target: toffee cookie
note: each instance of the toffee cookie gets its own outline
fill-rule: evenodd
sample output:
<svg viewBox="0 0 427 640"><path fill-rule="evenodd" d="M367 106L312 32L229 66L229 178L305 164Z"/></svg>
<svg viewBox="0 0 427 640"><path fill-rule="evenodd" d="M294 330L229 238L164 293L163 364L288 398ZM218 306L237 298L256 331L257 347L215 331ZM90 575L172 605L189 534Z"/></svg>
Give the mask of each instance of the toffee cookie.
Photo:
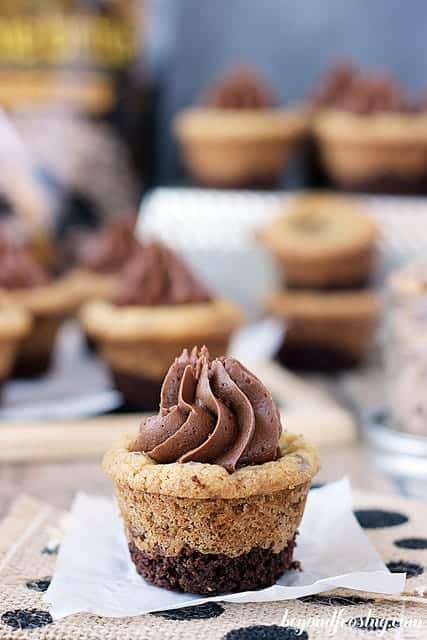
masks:
<svg viewBox="0 0 427 640"><path fill-rule="evenodd" d="M361 286L367 282L374 268L377 231L375 224L368 214L350 199L328 194L311 193L298 196L288 210L274 220L261 234L262 242L276 257L283 273L287 286L315 288L339 288Z"/></svg>
<svg viewBox="0 0 427 640"><path fill-rule="evenodd" d="M186 349L170 368L163 383L159 413L143 420L137 439L124 439L111 449L104 458L104 468L113 481L132 557L138 572L149 582L165 588L209 595L271 586L288 569L292 567L296 533L301 520L311 481L319 466L317 454L301 437L282 431L279 413L267 389L253 374L232 358L211 359L205 347L198 353L196 348L190 353Z"/></svg>

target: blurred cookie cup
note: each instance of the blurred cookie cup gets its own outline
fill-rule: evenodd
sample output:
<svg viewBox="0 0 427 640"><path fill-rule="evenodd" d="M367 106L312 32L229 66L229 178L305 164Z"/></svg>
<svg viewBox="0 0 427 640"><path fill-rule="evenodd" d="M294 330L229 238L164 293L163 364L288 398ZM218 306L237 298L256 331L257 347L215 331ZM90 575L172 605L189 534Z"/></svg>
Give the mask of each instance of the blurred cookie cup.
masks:
<svg viewBox="0 0 427 640"><path fill-rule="evenodd" d="M0 391L10 376L21 341L31 332L31 317L29 313L23 309L13 304L9 296L1 291L0 294Z"/></svg>
<svg viewBox="0 0 427 640"><path fill-rule="evenodd" d="M245 68L235 68L214 84L198 106L186 109L177 114L173 124L173 129L179 144L184 164L195 182L209 187L230 188L272 188L276 187L296 144L303 138L308 128L307 116L303 108L281 108L275 106L275 101L269 89L254 70Z"/></svg>
<svg viewBox="0 0 427 640"><path fill-rule="evenodd" d="M368 283L375 266L377 236L378 232L374 222L367 212L357 203L348 198L337 196L331 193L312 192L300 195L260 233L261 242L275 257L281 270L284 281L288 287L323 289L360 287Z"/></svg>
<svg viewBox="0 0 427 640"><path fill-rule="evenodd" d="M226 353L231 335L242 324L242 315L240 310L233 302L213 297L198 279L172 250L155 242L141 246L120 274L112 301L96 301L84 305L80 315L82 325L89 336L95 340L105 361L109 367L116 387L122 393L127 407L142 410L152 410L158 406L161 384L164 376L176 353L196 342L204 342L215 355Z"/></svg>
<svg viewBox="0 0 427 640"><path fill-rule="evenodd" d="M190 353L186 350L172 363L163 383L159 414L143 419L137 439L125 438L113 447L104 457L104 468L113 482L132 558L138 572L147 582L163 588L206 595L257 589L273 585L284 572L294 566L293 554L297 530L301 520L311 481L319 467L317 453L301 437L282 431L279 413L267 389L253 374L232 358L211 358L205 347L199 354L196 348Z"/></svg>
<svg viewBox="0 0 427 640"><path fill-rule="evenodd" d="M67 277L81 303L94 299L101 300L108 300L112 297L119 272L132 255L138 246L135 234L136 217L132 214L123 214L115 217L105 222L101 229L86 241L79 252L76 266L69 273Z"/></svg>
<svg viewBox="0 0 427 640"><path fill-rule="evenodd" d="M314 132L319 148L322 165L335 186L349 191L406 194L426 193L427 185L427 117L425 108L412 102L395 80L386 74L367 72L353 68L339 78L329 77L323 90L319 92L314 127Z"/></svg>
<svg viewBox="0 0 427 640"><path fill-rule="evenodd" d="M31 330L23 339L20 344L13 371L14 377L31 377L40 375L47 372L50 366L58 331L64 320L75 312L76 302L74 291L65 280L53 280L48 274L23 248L7 239L0 239L0 290L5 290L13 304L25 310L31 317Z"/></svg>
<svg viewBox="0 0 427 640"><path fill-rule="evenodd" d="M367 290L329 292L282 290L271 294L266 301L266 312L284 323L285 330L283 343L277 354L277 359L286 367L297 370L320 371L335 371L359 365L369 354L372 347L380 312L380 302L375 294Z"/></svg>

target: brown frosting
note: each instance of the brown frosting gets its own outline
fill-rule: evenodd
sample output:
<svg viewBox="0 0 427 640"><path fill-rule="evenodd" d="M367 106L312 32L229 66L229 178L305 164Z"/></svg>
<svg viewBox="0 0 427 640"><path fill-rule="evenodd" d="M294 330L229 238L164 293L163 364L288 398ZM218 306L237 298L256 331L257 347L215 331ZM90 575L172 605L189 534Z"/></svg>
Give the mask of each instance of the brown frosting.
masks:
<svg viewBox="0 0 427 640"><path fill-rule="evenodd" d="M260 78L254 69L245 67L236 67L227 73L219 80L212 85L202 100L202 104L209 107L224 109L256 110L270 108L275 104L275 100L271 91Z"/></svg>
<svg viewBox="0 0 427 640"><path fill-rule="evenodd" d="M171 305L211 301L211 296L207 290L192 273L182 260L170 249L158 242L152 242L141 245L120 273L116 290L113 299L114 304L126 306L141 305Z"/></svg>
<svg viewBox="0 0 427 640"><path fill-rule="evenodd" d="M91 271L108 274L117 273L128 260L138 247L138 243L135 237L135 227L136 219L133 214L119 216L107 222L96 236L89 241L84 247L80 257L81 266Z"/></svg>
<svg viewBox="0 0 427 640"><path fill-rule="evenodd" d="M32 257L17 240L12 239L7 232L0 235L0 288L11 290L20 289L31 288L44 285L49 282L49 277L47 273Z"/></svg>
<svg viewBox="0 0 427 640"><path fill-rule="evenodd" d="M281 423L279 413L271 395L260 381L238 361L232 358L217 358L211 361L206 346L198 353L195 346L190 355L186 348L172 365L167 373L162 388L159 414L144 419L141 425L139 435L131 450L143 452L159 463L185 462L200 462L221 465L231 474L238 467L274 461L279 455L279 439L281 432Z"/></svg>
<svg viewBox="0 0 427 640"><path fill-rule="evenodd" d="M348 62L339 62L332 66L313 95L312 101L316 107L328 107L351 112L361 115L367 115L382 112L405 112L413 110L408 97L393 77L387 74L376 72L366 72L358 69Z"/></svg>

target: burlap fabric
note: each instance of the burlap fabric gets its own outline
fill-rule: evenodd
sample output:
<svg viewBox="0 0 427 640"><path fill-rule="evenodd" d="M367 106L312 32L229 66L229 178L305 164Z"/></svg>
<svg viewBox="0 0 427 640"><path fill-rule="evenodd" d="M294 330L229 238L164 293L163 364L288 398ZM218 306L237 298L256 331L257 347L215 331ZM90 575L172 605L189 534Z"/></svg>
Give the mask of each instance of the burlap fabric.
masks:
<svg viewBox="0 0 427 640"><path fill-rule="evenodd" d="M60 540L64 514L50 506L28 497L20 497L13 504L9 514L0 526L0 639L69 640L149 640L153 639L180 640L197 639L256 640L261 638L279 640L322 640L331 637L347 640L370 637L401 638L409 640L425 639L427 635L427 612L422 593L427 597L425 588L426 572L409 578L405 595L395 599L360 593L340 591L290 602L238 605L226 604L211 604L168 613L121 619L111 619L88 615L75 615L53 623L41 596L55 568L57 545ZM388 525L366 531L386 562L405 562L427 570L427 549L412 549L395 546L397 540L417 539L420 548L426 529L427 514L424 503L355 492L355 507L364 510L361 516L369 524L384 524L388 517Z"/></svg>

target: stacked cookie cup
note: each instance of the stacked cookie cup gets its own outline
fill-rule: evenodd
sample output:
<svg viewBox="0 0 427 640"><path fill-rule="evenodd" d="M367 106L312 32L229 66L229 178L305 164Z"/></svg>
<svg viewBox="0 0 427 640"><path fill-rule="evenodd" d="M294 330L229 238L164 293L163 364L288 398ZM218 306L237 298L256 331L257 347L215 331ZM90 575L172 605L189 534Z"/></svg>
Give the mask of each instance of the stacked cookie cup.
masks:
<svg viewBox="0 0 427 640"><path fill-rule="evenodd" d="M377 230L371 218L355 203L349 199L329 194L310 193L296 197L292 205L263 230L261 237L263 244L275 257L283 278L283 287L269 295L266 304L268 313L281 320L285 330L283 343L278 354L279 360L286 366L297 369L331 371L356 365L366 357L370 350L379 312L378 297L368 288L375 265Z"/></svg>

